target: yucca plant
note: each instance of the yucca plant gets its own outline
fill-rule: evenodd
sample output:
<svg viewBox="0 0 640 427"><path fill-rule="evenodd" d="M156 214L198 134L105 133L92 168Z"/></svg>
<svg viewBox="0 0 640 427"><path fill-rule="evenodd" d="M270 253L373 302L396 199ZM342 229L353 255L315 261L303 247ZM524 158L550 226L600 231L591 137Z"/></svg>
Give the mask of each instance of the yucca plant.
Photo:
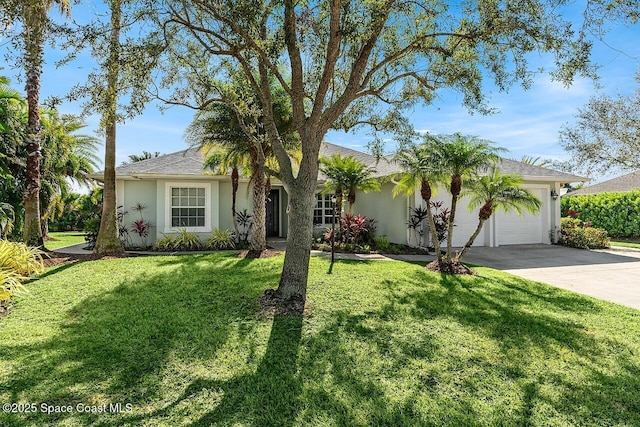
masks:
<svg viewBox="0 0 640 427"><path fill-rule="evenodd" d="M194 251L202 249L202 243L198 235L193 232L189 232L184 228L179 230L178 234L176 237L176 250L183 251Z"/></svg>
<svg viewBox="0 0 640 427"><path fill-rule="evenodd" d="M174 236L170 235L163 235L162 238L156 240L153 246L153 250L163 252L168 252L177 250L178 244L178 238Z"/></svg>
<svg viewBox="0 0 640 427"><path fill-rule="evenodd" d="M234 237L232 232L228 230L215 229L211 235L208 238L206 242L206 248L210 250L222 250L233 249L235 248Z"/></svg>
<svg viewBox="0 0 640 427"><path fill-rule="evenodd" d="M5 240L0 240L0 305L4 306L11 295L26 291L21 282L32 274L36 274L42 272L44 268L42 257L42 253L38 248L29 247L22 243L12 242Z"/></svg>

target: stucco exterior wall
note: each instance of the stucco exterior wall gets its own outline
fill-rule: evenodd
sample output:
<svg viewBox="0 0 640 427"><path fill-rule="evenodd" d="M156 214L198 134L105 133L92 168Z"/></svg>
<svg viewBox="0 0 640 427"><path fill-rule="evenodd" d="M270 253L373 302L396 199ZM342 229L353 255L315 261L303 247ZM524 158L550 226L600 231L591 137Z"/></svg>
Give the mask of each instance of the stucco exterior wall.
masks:
<svg viewBox="0 0 640 427"><path fill-rule="evenodd" d="M353 213L362 215L376 219L376 236L386 235L389 241L395 243L407 243L407 228L406 224L408 212L407 198L403 196L392 197L393 184L388 183L383 185L380 192L376 192L364 193L360 191L356 193L356 201L353 206ZM348 204L345 204L345 209L348 209Z"/></svg>
<svg viewBox="0 0 640 427"><path fill-rule="evenodd" d="M220 220L219 224L219 228L222 229L234 230L231 208L232 202L232 186L230 180L220 181L219 188L219 216ZM250 214L253 210L252 203L252 194L247 192L248 186L248 182L240 182L238 189L236 203L236 212L242 212L245 208Z"/></svg>
<svg viewBox="0 0 640 427"><path fill-rule="evenodd" d="M233 222L231 216L231 182L226 178L204 176L197 179L179 180L174 179L142 180L117 180L117 201L119 206L123 206L128 213L124 219L128 227L141 216L131 208L138 203L146 205L141 217L155 224L147 243L152 244L156 239L170 233L166 224L168 184L188 187L194 184L207 184L210 188L210 205L208 213L208 222L211 230L217 228L233 230ZM377 219L376 236L386 235L391 243L410 243L406 224L409 214L409 206L421 206L422 201L418 192L409 198L402 196L392 197L393 183L383 184L382 191L369 193L357 192L353 213ZM559 183L527 181L524 187L535 189L542 199L543 206L540 213L542 217L543 243L549 243L548 232L560 224L560 200L552 200L550 194L552 187L559 193ZM467 208L467 198L461 198L458 205L453 245L457 247L462 247L477 225L477 208L471 213ZM506 229L499 222L504 220L504 215L495 214L484 226L473 246L495 246L501 244L500 231ZM252 212L252 196L248 189L249 183L245 181L240 183L237 195L236 210ZM280 188L280 234L286 237L288 230L288 216L286 212L288 204L288 195L284 189L276 184L273 189ZM434 200L443 202L444 207L450 207L450 196L445 187L440 186ZM140 238L134 233L130 233L133 245L140 245ZM205 240L210 231L197 233ZM349 208L345 199L345 211Z"/></svg>
<svg viewBox="0 0 640 427"><path fill-rule="evenodd" d="M128 181L117 181L117 187L121 187L123 191L117 191L121 196L117 202L117 206L122 206L122 210L126 213L123 219L124 224L129 230L128 234L132 245L136 246L140 246L142 242L138 234L130 230L134 221L141 219L148 221L153 225L147 239L147 244L152 244L155 240L157 229L159 225L158 221L156 197L156 182L144 180ZM140 212L134 211L134 206L138 204L144 205L145 209Z"/></svg>

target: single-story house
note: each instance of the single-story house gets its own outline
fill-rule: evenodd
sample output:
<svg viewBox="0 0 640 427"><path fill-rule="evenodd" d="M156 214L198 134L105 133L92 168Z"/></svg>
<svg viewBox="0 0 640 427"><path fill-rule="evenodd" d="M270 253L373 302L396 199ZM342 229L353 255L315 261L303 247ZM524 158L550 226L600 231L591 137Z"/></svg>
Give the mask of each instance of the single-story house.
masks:
<svg viewBox="0 0 640 427"><path fill-rule="evenodd" d="M124 217L125 224L138 219L140 214L130 208L141 203L147 207L142 213L143 218L155 225L148 240L151 244L156 239L184 228L205 235L216 228L233 230L231 211L232 190L229 176L219 175L204 171L202 152L192 148L154 158L116 167L117 203L129 213ZM536 215L498 212L485 224L484 228L474 245L495 247L500 245L550 243L549 233L560 225L560 204L557 196L563 183L584 181L584 178L503 158L500 167L503 173L518 173L525 178L525 187L537 195L542 202L542 209ZM385 182L380 192L358 193L352 212L377 219L376 235L386 235L389 241L395 243L411 243L412 239L406 225L411 209L423 203L418 192L410 197L392 196L393 182ZM286 237L288 229L287 209L288 195L280 182L273 182L267 206L267 236ZM330 143L323 143L320 156L329 156L333 154L352 155L366 164L376 168L378 176L383 177L400 170L398 166L384 158L377 162L374 156ZM462 246L477 225L477 212L468 212L464 198L459 202L454 233L454 246ZM317 203L314 213L314 220L319 227L330 227L332 215L331 197L321 194L325 179L320 175L317 188ZM236 209L251 212L252 208L249 180L241 177ZM434 199L449 204L448 193L441 187ZM102 180L102 173L96 173L93 178Z"/></svg>
<svg viewBox="0 0 640 427"><path fill-rule="evenodd" d="M596 184L573 191L567 193L566 196L589 195L594 195L609 192L627 192L640 189L640 171L636 171L625 175Z"/></svg>

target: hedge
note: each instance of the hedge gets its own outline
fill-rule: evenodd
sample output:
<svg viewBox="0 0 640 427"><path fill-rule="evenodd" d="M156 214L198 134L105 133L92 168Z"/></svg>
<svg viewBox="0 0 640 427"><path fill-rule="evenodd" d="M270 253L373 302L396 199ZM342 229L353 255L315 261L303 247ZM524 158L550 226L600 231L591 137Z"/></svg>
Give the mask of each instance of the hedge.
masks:
<svg viewBox="0 0 640 427"><path fill-rule="evenodd" d="M635 190L630 192L611 192L594 195L566 196L561 198L561 206L563 215L569 209L579 212L578 218L583 221L593 223L594 227L605 229L611 237L640 237L640 190Z"/></svg>

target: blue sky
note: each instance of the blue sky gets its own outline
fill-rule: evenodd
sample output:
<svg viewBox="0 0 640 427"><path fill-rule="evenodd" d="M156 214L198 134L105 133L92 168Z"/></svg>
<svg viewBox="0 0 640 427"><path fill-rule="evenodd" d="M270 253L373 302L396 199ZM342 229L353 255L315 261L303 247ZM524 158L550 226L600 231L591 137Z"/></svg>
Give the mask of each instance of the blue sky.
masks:
<svg viewBox="0 0 640 427"><path fill-rule="evenodd" d="M635 86L634 77L640 65L640 26L616 25L605 37L604 42L595 39L593 61L601 66L599 89L589 79L579 79L569 88L551 81L547 75L538 75L533 86L528 91L516 86L507 93L500 93L489 85L486 90L491 94L489 105L500 111L492 116L472 115L461 105L462 98L454 93L443 91L431 106L416 108L409 114L415 129L443 134L459 132L491 140L510 151L504 156L520 159L523 155L561 160L568 157L558 143L558 132L563 124L572 122L577 111L596 93L629 94ZM160 114L156 105L149 105L144 114L118 126L117 165L131 154L139 154L145 151L167 153L187 148L183 138L184 130L191 120L193 111L180 107L173 107ZM74 84L82 82L92 67L92 61L86 56L64 68L56 69L53 62L62 55L48 46L42 80L42 100L49 96L63 96ZM363 151L370 139L365 129L355 133L330 131L325 139L330 142ZM5 66L0 73L11 77L13 88L22 89L23 83L19 78L20 70L11 70ZM59 108L64 113L79 113L79 104L65 104ZM98 117L89 117L87 134L98 128ZM80 9L85 2L74 6L73 16L77 17L87 12ZM0 38L0 54L6 53L11 46ZM544 65L545 59L533 57L533 62ZM600 176L593 176L595 182L605 178Z"/></svg>

